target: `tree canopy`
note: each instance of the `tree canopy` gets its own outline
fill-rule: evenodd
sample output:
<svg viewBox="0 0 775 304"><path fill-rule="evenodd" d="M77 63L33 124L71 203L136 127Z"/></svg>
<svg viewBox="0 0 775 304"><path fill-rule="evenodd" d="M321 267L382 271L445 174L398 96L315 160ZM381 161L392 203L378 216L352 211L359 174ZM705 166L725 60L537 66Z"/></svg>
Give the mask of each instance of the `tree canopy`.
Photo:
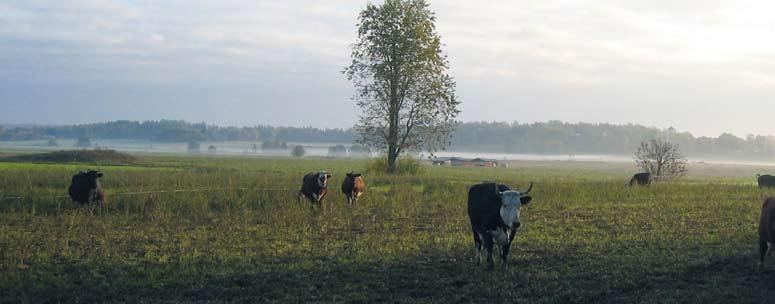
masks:
<svg viewBox="0 0 775 304"><path fill-rule="evenodd" d="M356 92L354 99L362 111L355 128L360 135L356 142L387 153L387 172L395 172L395 163L401 153L407 151L424 150L432 153L449 144L449 135L455 123L459 102L455 95L455 82L447 72L449 63L441 48L441 39L435 28L435 17L425 0L387 0L381 5L369 4L359 15L357 29L357 39L352 48L352 63L342 71L354 85Z"/></svg>

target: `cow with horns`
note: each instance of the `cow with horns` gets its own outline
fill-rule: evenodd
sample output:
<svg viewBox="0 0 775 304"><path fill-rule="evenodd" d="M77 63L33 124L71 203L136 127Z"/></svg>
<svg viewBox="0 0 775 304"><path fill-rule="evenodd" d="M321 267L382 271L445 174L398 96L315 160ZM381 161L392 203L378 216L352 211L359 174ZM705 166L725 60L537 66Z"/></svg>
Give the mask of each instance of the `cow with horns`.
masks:
<svg viewBox="0 0 775 304"><path fill-rule="evenodd" d="M321 205L323 199L327 193L328 181L332 176L328 171L320 171L318 172L310 172L303 177L302 186L297 195L297 200L300 201L302 197L306 197L312 204L313 209L315 204Z"/></svg>
<svg viewBox="0 0 775 304"><path fill-rule="evenodd" d="M532 198L528 195L532 188L533 184L525 191L512 190L505 185L496 183L481 183L470 187L468 194L468 214L471 222L476 258L482 263L482 251L487 249L487 264L491 270L494 266L492 255L494 244L500 249L501 264L507 268L507 257L517 230L521 226L520 211L521 206L528 204Z"/></svg>
<svg viewBox="0 0 775 304"><path fill-rule="evenodd" d="M105 194L98 179L103 176L103 173L96 170L89 169L85 172L81 171L72 177L68 192L72 200L82 204L97 203L101 205L105 202Z"/></svg>

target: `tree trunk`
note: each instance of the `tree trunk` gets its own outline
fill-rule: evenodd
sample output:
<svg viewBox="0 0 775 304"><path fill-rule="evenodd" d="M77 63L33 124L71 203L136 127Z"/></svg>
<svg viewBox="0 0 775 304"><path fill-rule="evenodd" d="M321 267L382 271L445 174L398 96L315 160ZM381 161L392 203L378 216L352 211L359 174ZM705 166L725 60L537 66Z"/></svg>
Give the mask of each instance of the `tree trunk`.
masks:
<svg viewBox="0 0 775 304"><path fill-rule="evenodd" d="M388 146L387 155L387 174L396 174L396 160L398 156L398 135L397 124L391 116L389 130Z"/></svg>
<svg viewBox="0 0 775 304"><path fill-rule="evenodd" d="M388 158L387 168L388 174L396 174L396 161L399 149L398 144L398 130L399 124L398 120L399 112L398 89L397 84L399 80L399 76L395 75L391 78L390 97L390 103L388 109L388 119L389 119L387 144L388 144L387 156ZM394 67L394 71L398 69Z"/></svg>
<svg viewBox="0 0 775 304"><path fill-rule="evenodd" d="M395 149L390 150L388 153L387 173L391 174L395 174L396 172L396 164L397 156L395 153Z"/></svg>

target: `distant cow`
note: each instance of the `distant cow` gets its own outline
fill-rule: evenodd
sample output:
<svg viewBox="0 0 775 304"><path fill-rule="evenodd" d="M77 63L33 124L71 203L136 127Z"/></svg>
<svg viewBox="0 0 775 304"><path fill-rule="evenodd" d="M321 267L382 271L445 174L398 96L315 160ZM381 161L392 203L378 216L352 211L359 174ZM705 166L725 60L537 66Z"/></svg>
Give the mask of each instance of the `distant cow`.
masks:
<svg viewBox="0 0 775 304"><path fill-rule="evenodd" d="M94 202L101 204L105 202L105 195L98 179L103 176L103 173L95 170L87 170L87 172L80 171L80 172L72 177L71 184L68 190L70 196L72 200L83 204L88 204Z"/></svg>
<svg viewBox="0 0 775 304"><path fill-rule="evenodd" d="M312 204L313 209L316 202L319 206L327 193L327 185L328 179L330 179L332 175L326 171L321 171L319 172L310 172L304 176L302 186L297 195L298 200L300 201L302 197L306 197Z"/></svg>
<svg viewBox="0 0 775 304"><path fill-rule="evenodd" d="M631 186L638 184L637 185L645 186L650 184L650 173L648 172L644 172L642 173L638 173L634 174L630 181L628 185Z"/></svg>
<svg viewBox="0 0 775 304"><path fill-rule="evenodd" d="M361 173L351 172L346 174L346 176L341 187L342 192L346 195L347 203L351 205L357 202L358 198L362 195L365 189L365 184L363 181Z"/></svg>
<svg viewBox="0 0 775 304"><path fill-rule="evenodd" d="M494 268L492 253L494 244L498 244L503 267L507 266L506 262L510 247L517 230L521 226L520 215L520 207L529 203L532 198L526 195L532 190L533 183L525 192L513 190L503 184L489 183L482 183L470 187L468 194L468 213L471 223L476 256L481 264L482 260L482 250L486 248L488 268Z"/></svg>
<svg viewBox="0 0 775 304"><path fill-rule="evenodd" d="M775 176L774 176L767 174L762 175L758 174L757 175L757 180L759 188L762 188L775 187Z"/></svg>
<svg viewBox="0 0 775 304"><path fill-rule="evenodd" d="M775 197L770 197L764 200L762 207L759 228L759 237L760 259L760 267L764 268L764 262L768 252L775 244Z"/></svg>

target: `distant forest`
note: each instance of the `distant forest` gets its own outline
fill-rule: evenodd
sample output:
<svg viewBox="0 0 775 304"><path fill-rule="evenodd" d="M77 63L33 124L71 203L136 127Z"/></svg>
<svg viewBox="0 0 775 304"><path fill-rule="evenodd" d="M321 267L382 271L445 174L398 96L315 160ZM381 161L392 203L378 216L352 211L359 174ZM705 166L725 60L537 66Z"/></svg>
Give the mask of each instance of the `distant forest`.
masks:
<svg viewBox="0 0 775 304"><path fill-rule="evenodd" d="M678 144L683 152L691 156L709 156L739 158L775 159L775 136L748 135L745 139L725 133L717 137L694 137L690 132L679 132L672 128L662 129L630 124L623 125L583 123L568 123L556 121L536 123L467 122L459 124L452 135L450 150L488 152L547 154L631 154L641 141L659 137ZM122 121L64 126L32 126L0 127L0 140L35 140L56 138L127 139L163 142L216 141L253 141L257 142L274 141L322 143L352 143L358 134L352 129L325 129L306 127L277 127L271 126L227 127L173 120L155 121Z"/></svg>

